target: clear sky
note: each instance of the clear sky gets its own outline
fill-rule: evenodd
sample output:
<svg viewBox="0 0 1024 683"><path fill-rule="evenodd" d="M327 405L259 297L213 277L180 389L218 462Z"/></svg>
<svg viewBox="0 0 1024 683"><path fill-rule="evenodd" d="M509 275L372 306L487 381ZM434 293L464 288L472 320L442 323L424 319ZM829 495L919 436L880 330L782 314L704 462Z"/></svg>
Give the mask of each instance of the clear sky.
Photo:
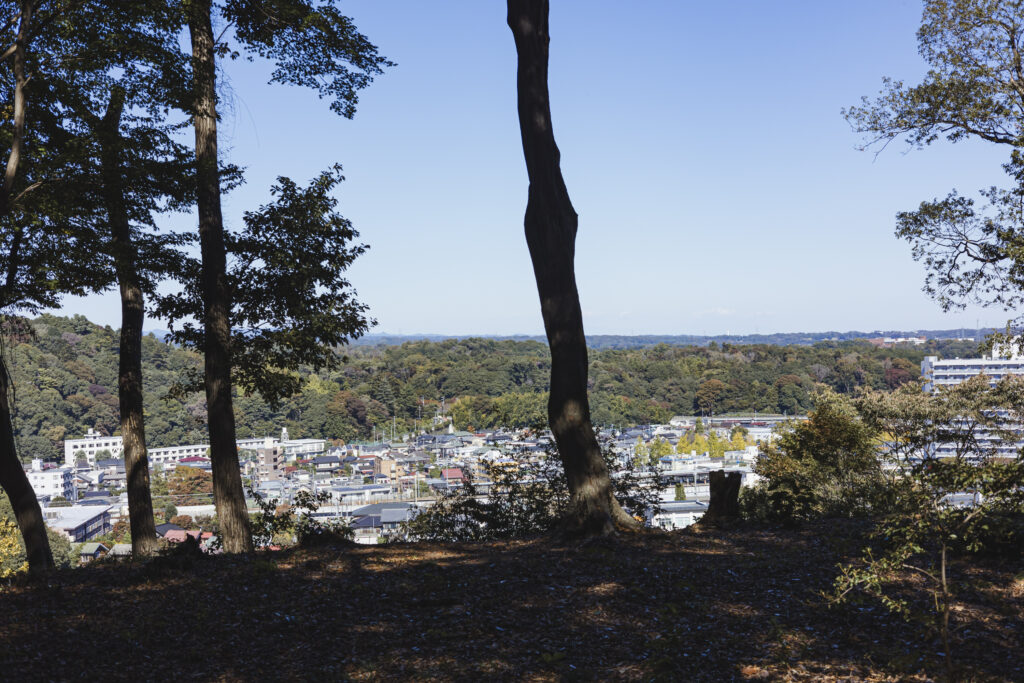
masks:
<svg viewBox="0 0 1024 683"><path fill-rule="evenodd" d="M1007 314L993 309L945 314L921 292L923 269L893 235L895 213L956 188L968 194L1001 181L1004 151L983 143L940 144L907 154L896 144L879 156L855 150L858 140L839 110L879 91L883 74L916 83L926 67L915 49L921 6L917 0L763 2L732 0L704 3L672 1L552 0L550 83L554 127L568 189L580 218L576 268L588 334L735 334L799 331L946 328L1004 324ZM339 188L339 211L351 220L371 249L350 271L350 279L378 322L377 333L539 334L543 329L522 223L527 187L515 106L515 49L500 0L349 0L341 7L396 66L363 91L355 120L341 119L307 90L267 84L268 65L241 61L224 63L222 79L230 85L221 128L223 149L230 160L247 168L247 184L224 198L225 217L237 226L243 211L265 203L274 177L286 174L302 184L335 161L344 164L347 181ZM118 328L120 310L115 296L68 300L63 309Z"/></svg>

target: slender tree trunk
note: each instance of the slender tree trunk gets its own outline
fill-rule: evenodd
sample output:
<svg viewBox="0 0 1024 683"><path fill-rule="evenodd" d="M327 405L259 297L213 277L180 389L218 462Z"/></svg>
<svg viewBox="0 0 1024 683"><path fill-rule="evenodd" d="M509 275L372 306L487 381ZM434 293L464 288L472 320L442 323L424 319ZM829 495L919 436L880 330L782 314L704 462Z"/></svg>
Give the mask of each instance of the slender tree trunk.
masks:
<svg viewBox="0 0 1024 683"><path fill-rule="evenodd" d="M221 209L217 147L214 37L211 22L211 0L190 0L189 27L192 46L194 81L194 122L196 146L197 202L202 263L202 285L204 302L205 354L205 378L215 502L225 550L234 553L252 551L252 542L238 459L231 389L230 291L227 280L226 253Z"/></svg>
<svg viewBox="0 0 1024 683"><path fill-rule="evenodd" d="M547 416L564 466L570 493L570 513L565 525L570 532L591 535L610 534L618 528L635 528L639 524L623 510L613 496L609 474L592 428L587 391L588 355L574 270L575 239L578 221L560 170L560 154L553 135L548 92L548 0L508 0L508 24L514 36L518 57L518 110L523 148L529 180L529 193L524 225L539 294L544 323L552 357L551 384Z"/></svg>
<svg viewBox="0 0 1024 683"><path fill-rule="evenodd" d="M13 428L11 404L11 380L0 344L0 486L8 495L24 540L30 571L37 572L53 568L54 564L40 506L17 454ZM11 150L6 164L2 188L0 188L0 214L9 214L13 209L12 194L20 162L24 138L26 105L25 98L26 75L25 70L25 58L27 37L32 18L32 2L23 2L18 33L13 56L13 66L15 78ZM0 297L0 312L15 301L15 288L18 269L19 252L23 238L23 229L19 226L15 229L8 257L8 267Z"/></svg>
<svg viewBox="0 0 1024 683"><path fill-rule="evenodd" d="M947 577L947 545L943 542L941 550L941 578L942 600L942 610L940 616L940 628L945 656L945 662L947 681L953 683L956 679L955 667L953 662L952 647L950 636L951 595Z"/></svg>
<svg viewBox="0 0 1024 683"><path fill-rule="evenodd" d="M5 360L0 352L0 486L8 495L24 540L29 568L32 573L54 568L54 564L41 510L33 489L17 456L13 431L11 407L9 401L11 384Z"/></svg>
<svg viewBox="0 0 1024 683"><path fill-rule="evenodd" d="M118 383L120 415L127 486L133 557L154 556L158 548L150 486L149 468L144 429L142 369L142 331L144 318L143 295L137 268L138 250L132 240L129 220L124 200L123 172L121 158L122 140L119 129L125 102L125 92L119 88L114 88L108 108L97 130L101 146L102 192L111 230L111 241L121 297L122 321L120 336L119 379Z"/></svg>

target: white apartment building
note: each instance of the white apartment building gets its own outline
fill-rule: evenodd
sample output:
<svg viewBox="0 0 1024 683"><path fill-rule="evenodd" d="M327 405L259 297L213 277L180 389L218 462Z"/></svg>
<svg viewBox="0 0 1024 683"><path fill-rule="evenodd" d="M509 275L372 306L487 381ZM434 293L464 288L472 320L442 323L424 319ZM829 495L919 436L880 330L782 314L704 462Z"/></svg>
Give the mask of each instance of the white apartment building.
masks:
<svg viewBox="0 0 1024 683"><path fill-rule="evenodd" d="M85 459L91 464L95 464L97 453L104 450L110 451L111 457L121 457L123 450L121 437L110 437L101 435L91 427L83 438L64 440L65 458L65 465L73 467L78 459Z"/></svg>
<svg viewBox="0 0 1024 683"><path fill-rule="evenodd" d="M939 360L937 356L926 356L921 363L921 371L926 380L925 391L933 392L936 387L956 385L974 376L984 373L990 379L990 384L994 385L1000 380L1009 375L1024 375L1024 359L1015 354L1011 357L1005 357L997 346L988 358L963 359L959 358Z"/></svg>
<svg viewBox="0 0 1024 683"><path fill-rule="evenodd" d="M97 459L97 454L105 450L109 452L112 458L123 458L123 442L121 436L103 436L90 427L84 438L64 440L65 460L66 466L73 467L77 460L83 459L94 465ZM254 450L279 447L285 459L304 458L323 453L326 449L326 439L289 439L286 427L282 431L281 440L270 437L243 439L235 441L239 450ZM207 456L209 444L186 445L147 449L150 467L172 465L186 458Z"/></svg>
<svg viewBox="0 0 1024 683"><path fill-rule="evenodd" d="M940 387L957 385L976 375L985 374L993 386L1005 377L1013 375L1024 375L1024 358L1014 348L1005 348L997 344L987 358L959 358L939 360L937 356L926 356L921 363L921 371L925 381L924 388L925 392L934 392ZM987 430L979 432L979 441L991 443L999 454L1012 458L1024 445L1024 438L1014 443L1001 443L995 446L996 436L987 437ZM955 455L953 445L938 444L934 456L945 457Z"/></svg>
<svg viewBox="0 0 1024 683"><path fill-rule="evenodd" d="M74 475L73 468L67 466L58 468L44 469L42 460L37 458L32 461L31 467L26 474L37 498L48 497L52 498L60 496L72 502L77 500L77 492L74 482Z"/></svg>
<svg viewBox="0 0 1024 683"><path fill-rule="evenodd" d="M76 461L82 459L87 460L91 466L96 464L97 454L105 450L109 452L111 458L123 458L123 442L120 436L105 436L101 435L93 429L89 429L84 438L64 440L66 466L73 467ZM185 458L206 455L209 448L207 444L189 445L147 449L150 465L163 465L176 463Z"/></svg>

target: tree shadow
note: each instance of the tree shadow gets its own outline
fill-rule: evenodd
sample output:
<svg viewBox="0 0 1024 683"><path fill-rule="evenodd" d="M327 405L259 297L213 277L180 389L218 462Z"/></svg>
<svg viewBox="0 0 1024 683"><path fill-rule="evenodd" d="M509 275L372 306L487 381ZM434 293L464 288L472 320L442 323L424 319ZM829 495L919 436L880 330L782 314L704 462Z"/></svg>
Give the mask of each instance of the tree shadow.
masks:
<svg viewBox="0 0 1024 683"><path fill-rule="evenodd" d="M480 544L405 544L311 549L206 558L176 573L152 572L141 566L104 566L64 572L1 593L0 666L9 680L78 678L84 662L102 660L104 678L435 680L680 680L721 680L767 677L902 675L943 670L922 627L895 619L879 606L863 605L828 610L820 593L829 589L839 556L819 534L808 531L734 530L701 534L646 534L588 543L553 543L550 539ZM994 604L987 609L1007 612L1001 624L980 623L959 654L979 678L1010 679L1021 643L1020 631L1010 628L1012 606Z"/></svg>

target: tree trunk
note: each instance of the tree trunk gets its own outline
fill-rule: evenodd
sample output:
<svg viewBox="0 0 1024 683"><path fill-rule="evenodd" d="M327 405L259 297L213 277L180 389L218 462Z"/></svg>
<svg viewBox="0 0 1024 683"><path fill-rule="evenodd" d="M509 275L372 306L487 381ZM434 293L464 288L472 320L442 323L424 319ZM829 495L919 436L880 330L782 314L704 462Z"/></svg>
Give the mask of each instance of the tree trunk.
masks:
<svg viewBox="0 0 1024 683"><path fill-rule="evenodd" d="M216 99L214 40L211 22L211 0L191 0L189 18L194 78L194 121L196 148L197 202L202 263L202 285L204 305L205 354L205 378L215 504L222 534L225 551L233 553L252 551L252 542L238 459L231 389L230 293L227 278L225 242L220 200L219 172L217 154Z"/></svg>
<svg viewBox="0 0 1024 683"><path fill-rule="evenodd" d="M25 472L17 456L13 431L11 407L9 401L11 384L5 360L0 353L0 486L8 495L24 540L30 571L34 573L53 568L54 564L40 506Z"/></svg>
<svg viewBox="0 0 1024 683"><path fill-rule="evenodd" d="M0 486L8 495L24 540L30 571L37 572L53 568L54 564L40 506L17 454L14 437L10 399L11 395L11 380L0 344ZM14 45L13 64L15 78L11 148L5 169L3 185L0 189L0 214L9 214L13 209L12 194L20 162L24 136L26 104L25 99L25 58L27 37L32 18L33 3L23 1L18 34ZM16 302L15 289L18 267L19 251L24 234L19 225L15 230L8 258L8 268L4 281L4 289L0 294L0 311Z"/></svg>
<svg viewBox="0 0 1024 683"><path fill-rule="evenodd" d="M513 33L518 54L518 110L523 148L529 180L529 191L524 227L539 293L543 319L552 357L551 384L547 416L565 469L570 495L570 512L565 524L569 532L590 535L610 534L618 528L636 528L639 524L623 510L613 496L609 474L592 428L587 391L588 356L574 269L575 240L578 222L560 170L560 155L552 131L548 89L548 0L508 0L508 24Z"/></svg>
<svg viewBox="0 0 1024 683"><path fill-rule="evenodd" d="M739 516L738 496L741 484L741 474L737 472L731 472L727 473L723 470L716 470L709 473L709 479L710 499L707 511L700 520L702 524L718 524L736 520Z"/></svg>
<svg viewBox="0 0 1024 683"><path fill-rule="evenodd" d="M98 131L101 147L102 191L111 231L111 242L121 298L122 320L120 335L119 377L118 383L120 416L126 477L133 556L138 558L156 554L158 548L150 486L149 468L144 429L142 367L143 294L137 270L138 251L132 240L129 220L124 200L123 173L121 158L122 139L118 130L126 98L123 89L114 88L109 105Z"/></svg>

